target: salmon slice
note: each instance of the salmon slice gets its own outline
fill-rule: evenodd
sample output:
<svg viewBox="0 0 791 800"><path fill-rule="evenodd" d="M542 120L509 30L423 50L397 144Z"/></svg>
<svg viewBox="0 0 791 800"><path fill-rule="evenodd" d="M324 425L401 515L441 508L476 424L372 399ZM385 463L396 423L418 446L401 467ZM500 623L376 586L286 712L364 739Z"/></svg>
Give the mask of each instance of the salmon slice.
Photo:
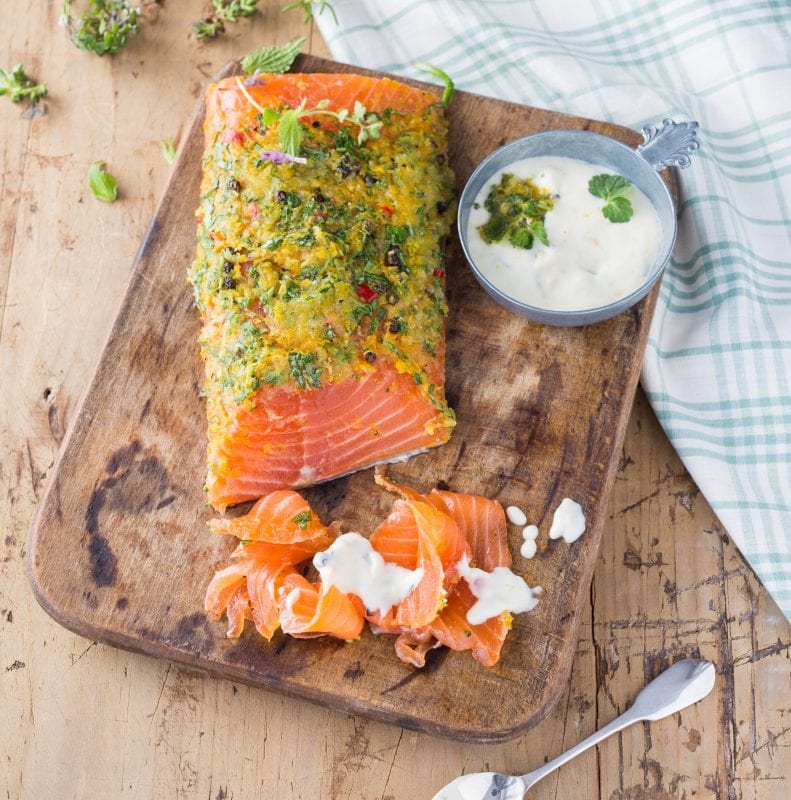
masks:
<svg viewBox="0 0 791 800"><path fill-rule="evenodd" d="M330 635L345 640L359 639L364 623L364 618L362 605L358 598L344 594L333 586L325 587L320 584L312 584L301 575L294 573L285 578L280 594L280 624L284 632L297 638L310 638L323 635Z"/></svg>
<svg viewBox="0 0 791 800"><path fill-rule="evenodd" d="M245 542L245 555L259 562L266 561L274 564L293 565L303 562L330 545L337 534L335 530L331 530L324 526L305 500L298 493L288 490L279 490L268 495L257 502L247 515L231 519L225 518L210 521L209 526L213 532L233 536Z"/></svg>
<svg viewBox="0 0 791 800"><path fill-rule="evenodd" d="M460 580L451 585L445 605L436 617L424 627L402 631L396 641L396 652L400 659L419 667L424 666L426 654L438 642L456 651L472 650L473 657L485 666L493 666L497 661L511 623L511 615L506 613L478 625L471 625L465 617L476 600L465 580ZM479 568L490 571L499 566L511 567L512 562L507 540L507 524L502 505L486 497L434 489L423 499L454 520L460 535L469 545L471 559ZM392 482L383 470L377 470L376 482L388 490L408 498L421 497L414 490ZM461 558L461 552L454 564Z"/></svg>
<svg viewBox="0 0 791 800"><path fill-rule="evenodd" d="M200 343L205 366L208 431L206 487L209 501L218 511L279 489L305 487L379 463L400 459L447 442L456 421L444 395L444 271L441 254L453 220L454 179L447 163L447 116L436 95L392 80L340 74L287 74L225 79L209 87L206 97L206 141L196 257L189 274L204 323ZM279 115L302 109L311 113L296 123L303 141L296 146L306 163L283 160ZM358 104L379 117L375 136L360 140L361 127L353 120ZM342 122L323 112L349 112Z"/></svg>
<svg viewBox="0 0 791 800"><path fill-rule="evenodd" d="M371 545L385 560L409 569L423 569L423 576L415 589L385 615L375 613L368 616L371 622L381 628L396 629L404 627L418 628L435 619L445 600L446 567L450 566L450 557L461 547L463 553L464 543L455 521L426 502L400 499L395 501L389 517L370 536Z"/></svg>
<svg viewBox="0 0 791 800"><path fill-rule="evenodd" d="M233 639L241 634L245 619L251 619L261 636L269 640L280 626L278 595L284 580L296 573L294 566L306 561L331 544L337 534L337 530L324 527L303 497L289 489L271 493L255 504L248 514L234 519L211 520L210 527L214 532L234 536L243 540L232 556L234 563L216 573L207 590L204 607L218 618L226 611L228 618L228 636Z"/></svg>
<svg viewBox="0 0 791 800"><path fill-rule="evenodd" d="M497 663L502 647L511 624L511 616L508 612L476 625L470 624L466 618L467 611L478 601L465 581L461 580L452 589L445 607L438 616L428 627L428 631L442 644L456 651L472 650L473 658L483 665L489 667Z"/></svg>

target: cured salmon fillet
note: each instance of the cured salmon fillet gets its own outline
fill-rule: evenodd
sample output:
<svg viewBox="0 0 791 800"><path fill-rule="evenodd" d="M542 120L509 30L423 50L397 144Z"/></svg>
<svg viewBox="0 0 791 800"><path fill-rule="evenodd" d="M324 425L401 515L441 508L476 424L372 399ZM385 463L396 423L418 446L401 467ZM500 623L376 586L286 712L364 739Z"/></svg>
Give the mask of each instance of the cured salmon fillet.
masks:
<svg viewBox="0 0 791 800"><path fill-rule="evenodd" d="M208 426L208 500L216 509L263 496L275 489L307 486L377 463L403 458L447 441L455 422L444 396L444 273L442 248L453 219L453 176L447 165L447 119L437 96L391 80L340 74L260 75L252 79L228 78L209 87L206 97L205 152L196 259L189 273L204 324L200 342L205 365ZM283 144L286 125L302 141ZM296 158L282 151L286 145L299 154Z"/></svg>

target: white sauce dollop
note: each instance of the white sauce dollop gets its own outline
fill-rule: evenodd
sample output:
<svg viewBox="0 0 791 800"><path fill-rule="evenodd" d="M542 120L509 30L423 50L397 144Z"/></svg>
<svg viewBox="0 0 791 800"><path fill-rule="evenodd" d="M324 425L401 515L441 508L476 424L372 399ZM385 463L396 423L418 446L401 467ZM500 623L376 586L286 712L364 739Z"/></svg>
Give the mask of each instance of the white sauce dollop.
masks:
<svg viewBox="0 0 791 800"><path fill-rule="evenodd" d="M419 584L424 572L422 568L411 570L384 561L383 557L373 549L367 538L353 532L340 535L327 550L317 553L312 561L325 585L336 587L342 592L360 597L368 612L378 611L385 615L392 606L398 604Z"/></svg>
<svg viewBox="0 0 791 800"><path fill-rule="evenodd" d="M569 544L575 542L584 532L586 528L586 521L581 506L576 502L568 498L564 498L555 512L549 534L550 539L562 538Z"/></svg>
<svg viewBox="0 0 791 800"><path fill-rule="evenodd" d="M529 559L535 556L537 551L537 544L536 540L539 532L537 526L533 525L527 525L523 531L523 543L520 549L520 553L525 559Z"/></svg>
<svg viewBox="0 0 791 800"><path fill-rule="evenodd" d="M527 517L524 511L517 506L511 505L506 508L505 512L508 519L513 525L523 526L527 524Z"/></svg>
<svg viewBox="0 0 791 800"><path fill-rule="evenodd" d="M468 622L473 625L480 624L507 611L514 613L520 613L532 610L538 604L538 596L542 591L541 587L532 588L519 576L506 567L497 567L490 572L471 567L465 554L457 564L459 573L467 582L473 595L477 598L477 602L468 610L466 617Z"/></svg>
<svg viewBox="0 0 791 800"><path fill-rule="evenodd" d="M510 297L533 306L553 310L576 310L603 306L628 295L644 282L658 255L661 231L657 213L646 196L633 185L627 196L635 210L633 216L627 223L611 223L600 211L605 201L589 193L588 182L595 174L614 174L609 168L566 157L525 158L514 162L495 174L482 188L474 202L480 207L471 209L468 225L468 244L471 255L483 275L497 288ZM483 205L492 187L498 184L503 173L511 173L522 179L527 178L556 196L554 208L546 214L544 223L550 247L536 240L530 250L517 248L505 242L486 243L477 229L489 220L490 215Z"/></svg>

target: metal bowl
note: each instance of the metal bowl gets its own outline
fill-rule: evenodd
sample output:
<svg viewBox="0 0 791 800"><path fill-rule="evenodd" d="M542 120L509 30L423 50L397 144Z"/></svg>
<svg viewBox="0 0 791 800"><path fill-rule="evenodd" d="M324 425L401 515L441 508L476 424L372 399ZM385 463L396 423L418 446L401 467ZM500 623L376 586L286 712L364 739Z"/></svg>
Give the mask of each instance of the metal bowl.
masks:
<svg viewBox="0 0 791 800"><path fill-rule="evenodd" d="M660 277L673 249L677 230L676 211L668 187L657 171L669 166L687 167L690 162L689 154L699 147L695 134L698 126L696 122L677 123L666 119L661 125L643 128L645 143L633 149L612 138L584 130L555 130L528 135L499 148L480 163L466 183L459 202L458 229L463 250L476 278L488 294L507 309L535 321L556 326L581 326L611 318L631 307L644 297ZM481 272L470 252L468 240L468 226L471 209L482 188L497 172L523 158L557 156L573 158L600 166L624 177L644 193L656 210L660 225L660 247L657 257L644 282L628 295L606 305L576 310L554 310L531 305L515 299L494 286Z"/></svg>

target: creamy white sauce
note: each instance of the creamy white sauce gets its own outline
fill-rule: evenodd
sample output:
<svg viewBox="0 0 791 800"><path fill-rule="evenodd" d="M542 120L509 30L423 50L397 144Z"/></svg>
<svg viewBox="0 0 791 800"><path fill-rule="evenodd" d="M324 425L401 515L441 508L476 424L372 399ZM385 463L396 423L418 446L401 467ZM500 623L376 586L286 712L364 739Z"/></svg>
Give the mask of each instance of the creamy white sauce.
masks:
<svg viewBox="0 0 791 800"><path fill-rule="evenodd" d="M527 524L527 517L524 511L517 506L511 505L506 508L506 515L509 521L514 525L523 526Z"/></svg>
<svg viewBox="0 0 791 800"><path fill-rule="evenodd" d="M353 594L361 598L367 611L386 614L389 609L403 600L419 583L423 576L423 569L410 570L385 561L381 555L373 549L368 540L359 534L351 532L339 536L327 550L317 553L312 560L323 582L327 586L333 585L346 594Z"/></svg>
<svg viewBox="0 0 791 800"><path fill-rule="evenodd" d="M568 498L564 498L555 512L549 534L550 539L562 538L569 544L573 543L585 532L586 522L581 506L576 502Z"/></svg>
<svg viewBox="0 0 791 800"><path fill-rule="evenodd" d="M433 800L479 800L495 796L490 793L496 773L487 772L485 773L476 773L459 777L442 789L434 796ZM522 800L525 790L524 784L519 777L508 777L503 785L498 787L497 800Z"/></svg>
<svg viewBox="0 0 791 800"><path fill-rule="evenodd" d="M575 310L603 306L628 295L644 282L658 255L661 231L657 213L646 196L634 186L627 195L634 209L633 217L627 223L612 223L602 215L603 200L590 194L587 182L596 174L614 174L609 168L561 156L517 160L494 175L483 187L477 197L468 221L468 246L473 259L483 275L504 294L535 307L554 310ZM544 223L550 245L546 246L537 239L530 250L514 247L506 242L486 243L477 229L491 217L483 205L491 189L506 172L523 179L529 178L555 196L554 208L546 214Z"/></svg>
<svg viewBox="0 0 791 800"><path fill-rule="evenodd" d="M459 573L467 582L473 595L477 598L477 602L467 611L466 620L473 625L480 624L507 611L514 613L522 613L532 610L537 605L541 587L531 588L524 579L513 573L508 567L497 567L490 572L471 567L465 553L457 565Z"/></svg>
<svg viewBox="0 0 791 800"><path fill-rule="evenodd" d="M520 549L520 553L525 559L529 559L535 556L537 551L537 544L536 540L538 535L538 527L534 525L528 525L523 530L523 543Z"/></svg>

